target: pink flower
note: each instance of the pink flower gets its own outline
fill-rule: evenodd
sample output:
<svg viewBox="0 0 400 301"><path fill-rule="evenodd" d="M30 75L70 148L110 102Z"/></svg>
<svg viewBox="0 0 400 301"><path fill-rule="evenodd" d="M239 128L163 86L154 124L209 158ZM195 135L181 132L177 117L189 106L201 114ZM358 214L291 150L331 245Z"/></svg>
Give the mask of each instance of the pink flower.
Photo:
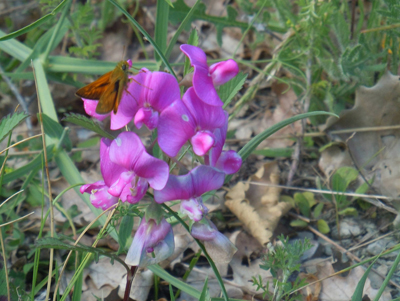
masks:
<svg viewBox="0 0 400 301"><path fill-rule="evenodd" d="M167 107L162 113L160 117L158 131L158 141L161 149L168 155L172 157L177 155L182 146L190 139L193 146L193 150L197 155L202 156L215 144L215 138L212 132L225 124L227 116L221 107L208 105L200 100L193 88L189 88L184 95L182 100L177 100Z"/></svg>
<svg viewBox="0 0 400 301"><path fill-rule="evenodd" d="M171 225L163 218L158 225L155 219L150 219L146 222L146 218L142 218L141 223L135 235L132 243L130 247L125 261L128 265L144 267L161 262L171 256L174 250L174 237Z"/></svg>
<svg viewBox="0 0 400 301"><path fill-rule="evenodd" d="M90 200L93 206L97 208L99 208L105 210L107 209L118 202L118 197L115 197L108 193L109 186L105 185L104 181L99 181L92 184L88 184L81 186L80 191L82 194L86 192L90 194Z"/></svg>
<svg viewBox="0 0 400 301"><path fill-rule="evenodd" d="M211 167L202 165L191 170L188 174L179 176L171 175L170 176L164 189L158 191L154 191L154 198L157 203L162 203L174 200L182 200L181 207L181 211L186 214L192 219L196 221L201 220L208 210L203 204L201 199L201 195L209 191L218 189L223 185L225 176L223 173Z"/></svg>
<svg viewBox="0 0 400 301"><path fill-rule="evenodd" d="M216 226L212 222L212 221L204 217L200 222L196 222L192 225L191 230L191 234L193 237L203 241L208 253L212 259L216 262L221 263L227 263L231 261L232 257L237 250L235 246L226 236L219 232Z"/></svg>
<svg viewBox="0 0 400 301"><path fill-rule="evenodd" d="M195 46L185 44L180 46L181 51L188 57L194 69L193 82L193 86L197 95L198 95L200 99L210 105L217 106L222 106L223 104L216 91L215 87L225 83L237 75L239 71L237 63L232 59L214 64L208 68L206 55L203 50Z"/></svg>
<svg viewBox="0 0 400 301"><path fill-rule="evenodd" d="M133 119L136 126L139 128L144 124L151 130L157 127L158 123L159 114L175 100L180 98L180 91L179 86L175 78L170 74L163 72L151 72L146 69L142 69L137 75L133 76L130 84L121 101L117 114L115 114L115 118L111 117L111 129L114 130L122 128L126 125Z"/></svg>
<svg viewBox="0 0 400 301"><path fill-rule="evenodd" d="M139 137L134 132L123 132L112 142L109 148L109 158L112 163L124 168L124 172L120 172L118 179L110 186L109 193L115 196L120 196L122 201L127 201L131 203L137 203L144 195L149 185L156 190L163 189L167 182L169 174L169 168L167 163L159 159L153 157L147 153ZM110 171L111 175L114 172Z"/></svg>
<svg viewBox="0 0 400 301"><path fill-rule="evenodd" d="M205 156L205 164L209 165L218 169L226 174L233 174L237 172L240 168L242 163L242 159L239 154L232 150L228 151L223 151L223 147L225 142L227 132L228 122L228 116L226 116L226 123L220 128L214 130L213 134L215 138L215 142L214 146L210 150L208 156Z"/></svg>

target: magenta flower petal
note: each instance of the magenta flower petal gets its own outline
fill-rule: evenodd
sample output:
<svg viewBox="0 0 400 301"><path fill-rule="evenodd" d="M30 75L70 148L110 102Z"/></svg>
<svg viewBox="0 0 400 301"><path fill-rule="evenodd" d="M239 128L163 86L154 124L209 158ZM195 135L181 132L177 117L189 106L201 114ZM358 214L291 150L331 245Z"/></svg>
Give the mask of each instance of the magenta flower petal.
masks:
<svg viewBox="0 0 400 301"><path fill-rule="evenodd" d="M199 198L191 198L188 200L182 200L180 208L181 213L188 216L190 219L196 222L200 221L203 217L208 211L207 207L203 204L201 197L197 197Z"/></svg>
<svg viewBox="0 0 400 301"><path fill-rule="evenodd" d="M169 106L161 113L158 128L158 142L160 147L167 155L172 157L176 156L183 145L195 134L196 126L194 118L181 100L179 98Z"/></svg>
<svg viewBox="0 0 400 301"><path fill-rule="evenodd" d="M199 131L201 132L197 132L191 139L191 142L193 146L193 150L196 155L200 156L204 156L210 149L214 144L215 140L214 136L211 132L207 131Z"/></svg>
<svg viewBox="0 0 400 301"><path fill-rule="evenodd" d="M144 123L148 128L150 130L152 130L157 127L159 119L159 113L156 111L154 111L150 108L140 108L136 114L134 120L136 127L140 129Z"/></svg>
<svg viewBox="0 0 400 301"><path fill-rule="evenodd" d="M134 90L131 89L133 82L131 82L128 87L127 90L123 92L118 109L117 113L111 112L111 117L110 130L116 130L122 128L128 124L134 117L136 113L139 108L137 101L138 94L136 96ZM133 76L129 76L130 79L134 78ZM141 73L135 76L135 77L141 74Z"/></svg>
<svg viewBox="0 0 400 301"><path fill-rule="evenodd" d="M234 60L230 59L229 60L220 62L214 64L209 67L209 71L211 75L212 79L214 85L218 86L223 84L227 82L233 78L238 74L239 70L238 64L234 61Z"/></svg>
<svg viewBox="0 0 400 301"><path fill-rule="evenodd" d="M210 74L205 53L199 48L195 46L189 45L181 45L180 48L189 59L191 64L194 68L193 83L194 90L201 100L210 105L215 106L222 106L223 104L217 93L213 84L213 80Z"/></svg>
<svg viewBox="0 0 400 301"><path fill-rule="evenodd" d="M191 198L196 198L209 191L219 189L224 183L225 174L209 166L200 165L189 172L188 174L179 176L170 175L166 186L161 191L154 191L154 198L157 203L163 203L167 201L178 200L188 200Z"/></svg>
<svg viewBox="0 0 400 301"><path fill-rule="evenodd" d="M144 218L143 218L134 238L127 255L125 262L129 265L143 267L158 263L163 260L164 260L171 256L174 250L174 238L171 225L164 219L158 225L153 218L148 221ZM152 253L154 252L155 257L153 258Z"/></svg>
<svg viewBox="0 0 400 301"><path fill-rule="evenodd" d="M93 206L105 210L107 209L118 202L118 197L115 197L111 195L107 192L109 186L105 185L104 181L99 181L92 184L83 185L80 189L80 191L82 194L86 192L90 194L90 200Z"/></svg>
<svg viewBox="0 0 400 301"><path fill-rule="evenodd" d="M134 132L124 132L119 134L117 138L111 143L110 150L110 160L116 164L122 166L127 169L134 172L138 176L146 179L151 187L155 189L162 189L165 185L168 179L169 173L169 168L167 163L162 160L153 157L147 153L139 137Z"/></svg>
<svg viewBox="0 0 400 301"><path fill-rule="evenodd" d="M100 144L100 163L101 171L105 184L110 187L111 186L118 180L121 174L122 173L128 171L125 168L112 162L110 159L110 146L112 141L106 138L102 138Z"/></svg>
<svg viewBox="0 0 400 301"><path fill-rule="evenodd" d="M222 127L227 121L228 116L224 110L219 106L215 106L209 105L202 101L198 96L193 88L189 88L183 96L182 100L195 119L198 126L200 128L203 130L209 130L213 131L214 129Z"/></svg>
<svg viewBox="0 0 400 301"><path fill-rule="evenodd" d="M90 116L95 118L101 121L105 119L106 117L110 116L110 113L106 114L98 114L96 113L96 109L98 102L97 100L91 100L82 98L84 105L85 112Z"/></svg>
<svg viewBox="0 0 400 301"><path fill-rule="evenodd" d="M211 166L215 167L218 160L222 152L226 137L228 125L228 115L226 111L225 113L225 122L223 126L219 128L215 129L213 133L215 138L215 142L214 147L210 150L209 154L209 158L207 157L206 156L207 162L205 162Z"/></svg>
<svg viewBox="0 0 400 301"><path fill-rule="evenodd" d="M217 162L215 167L220 170L224 172L226 174L233 174L237 172L240 168L242 164L242 159L240 155L231 149L230 151L223 151Z"/></svg>
<svg viewBox="0 0 400 301"><path fill-rule="evenodd" d="M128 184L130 188L131 187L131 183L134 178L135 178L135 174L131 171L125 171L127 172L122 172L119 177L118 180L113 183L108 190L109 193L114 196L118 197L122 194L121 193L125 188Z"/></svg>
<svg viewBox="0 0 400 301"><path fill-rule="evenodd" d="M124 202L128 202L132 204L135 204L141 200L144 196L145 195L149 185L148 184L147 180L143 179L144 178L139 178L137 181L136 186L132 186L132 182L125 186L122 192L121 191L120 199Z"/></svg>

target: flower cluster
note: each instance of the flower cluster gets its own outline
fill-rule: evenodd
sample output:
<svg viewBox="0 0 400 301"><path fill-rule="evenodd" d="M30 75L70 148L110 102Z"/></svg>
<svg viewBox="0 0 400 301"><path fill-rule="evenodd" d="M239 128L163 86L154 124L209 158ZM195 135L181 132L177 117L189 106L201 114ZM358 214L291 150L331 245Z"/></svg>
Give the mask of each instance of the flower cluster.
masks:
<svg viewBox="0 0 400 301"><path fill-rule="evenodd" d="M140 201L151 186L154 193L154 201L145 212L128 253L126 260L128 264L142 267L159 262L169 257L174 250L174 242L172 228L163 216L163 210L157 210L163 202L181 200L181 213L191 220L191 232L192 236L232 256L236 249L225 236L218 232L216 227L207 216L208 210L202 201L202 195L207 192L221 188L226 174L232 174L238 171L242 162L240 157L236 152L223 150L227 132L228 114L222 109L223 104L215 89L237 75L238 67L235 61L229 60L208 66L205 53L199 48L191 45L182 45L181 49L189 59L194 70L192 80L192 86L181 96L179 84L172 75L164 72L151 72L145 68L132 77L121 99L117 113L112 112L106 115L96 115L97 101L83 99L86 112L90 115L101 120L111 115L111 130L120 129L132 121L138 129L144 125L150 130L157 129L158 143L162 151L169 157L176 157L186 143L190 142L194 154L204 159L204 165L199 165L183 175L170 175L170 167L166 162L149 154L138 135L133 132L122 132L113 141L102 137L100 148L100 163L103 180L82 186L81 193L89 193L91 202L96 207L105 210L120 201L134 204Z"/></svg>

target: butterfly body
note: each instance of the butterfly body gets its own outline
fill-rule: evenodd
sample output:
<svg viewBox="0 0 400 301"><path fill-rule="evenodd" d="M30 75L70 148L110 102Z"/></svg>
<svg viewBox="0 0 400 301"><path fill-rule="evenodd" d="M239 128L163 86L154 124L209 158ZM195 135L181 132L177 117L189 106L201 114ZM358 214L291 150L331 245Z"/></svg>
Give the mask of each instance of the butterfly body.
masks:
<svg viewBox="0 0 400 301"><path fill-rule="evenodd" d="M88 85L80 89L76 93L76 95L82 98L93 100L98 100L98 104L96 108L96 114L106 114L112 111L117 114L118 107L123 93L126 88L129 78L128 76L129 72L130 64L126 61L120 61L117 65L114 70L107 73L103 75L95 81Z"/></svg>

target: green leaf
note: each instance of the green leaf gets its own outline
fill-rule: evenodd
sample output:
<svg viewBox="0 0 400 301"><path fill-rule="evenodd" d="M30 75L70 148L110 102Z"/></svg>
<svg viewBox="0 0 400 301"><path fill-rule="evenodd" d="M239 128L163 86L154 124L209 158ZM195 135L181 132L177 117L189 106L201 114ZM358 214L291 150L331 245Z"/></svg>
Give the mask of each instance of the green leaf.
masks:
<svg viewBox="0 0 400 301"><path fill-rule="evenodd" d="M312 116L325 115L329 115L333 116L338 117L337 115L329 112L319 111L315 111L297 115L282 121L276 124L265 130L250 140L238 153L242 158L243 161L254 151L259 144L271 135L282 128L296 121L304 118L308 118ZM225 180L225 183L229 181L232 177L232 175L228 175Z"/></svg>
<svg viewBox="0 0 400 301"><path fill-rule="evenodd" d="M134 223L134 219L133 217L129 215L125 215L122 219L119 229L118 238L119 248L117 254L121 254L123 251L126 245L127 239L131 236Z"/></svg>
<svg viewBox="0 0 400 301"><path fill-rule="evenodd" d="M294 220L290 222L290 226L295 227L299 227L303 228L308 226L308 223L302 220Z"/></svg>
<svg viewBox="0 0 400 301"><path fill-rule="evenodd" d="M241 90L247 78L248 74L243 74L245 73L240 72L232 79L220 87L218 93L223 103L224 103L223 108L225 108L229 105L233 98L238 92L240 90Z"/></svg>
<svg viewBox="0 0 400 301"><path fill-rule="evenodd" d="M52 12L46 15L34 22L25 27L14 32L6 35L0 38L0 42L8 40L19 36L26 33L39 26L47 22L55 16L63 7L67 2L72 0L63 0Z"/></svg>
<svg viewBox="0 0 400 301"><path fill-rule="evenodd" d="M11 114L4 117L0 120L0 142L12 132L14 128L18 126L22 121L26 119L29 115L28 115L23 112L19 112L21 113L15 113L11 115Z"/></svg>
<svg viewBox="0 0 400 301"><path fill-rule="evenodd" d="M53 138L59 141L63 135L65 130L60 124L49 117L45 114L42 114L43 126L45 134L52 138ZM72 143L68 136L66 135L65 135L62 142L64 144L67 151L70 151L72 147ZM40 120L40 117L38 113L38 120Z"/></svg>
<svg viewBox="0 0 400 301"><path fill-rule="evenodd" d="M14 39L10 40L4 41L0 43L0 49L7 53L13 57L20 61L24 61L30 54L32 51L32 49L28 47L24 44ZM4 37L5 33L4 32L0 30L0 37Z"/></svg>
<svg viewBox="0 0 400 301"><path fill-rule="evenodd" d="M209 301L211 300L208 288L208 276L207 276L204 283L203 290L202 289L201 295L199 299L199 301Z"/></svg>
<svg viewBox="0 0 400 301"><path fill-rule="evenodd" d="M332 177L332 190L339 192L345 192L350 183L357 179L358 175L358 171L354 168L345 166L340 168L336 171ZM339 205L344 204L346 201L346 196L337 194L335 197Z"/></svg>
<svg viewBox="0 0 400 301"><path fill-rule="evenodd" d="M166 271L158 265L152 265L147 268L150 270L155 274L169 283L180 290L185 292L191 296L197 299L199 299L201 295L201 292L195 289L191 286L183 282L177 278L171 275Z"/></svg>
<svg viewBox="0 0 400 301"><path fill-rule="evenodd" d="M189 24L195 20L202 20L213 23L215 24L217 31L217 40L220 46L222 43L222 32L223 28L228 27L238 27L244 30L248 28L248 23L236 21L237 13L233 7L229 6L227 8L227 17L219 17L206 14L206 7L202 2L198 7L193 13L188 24L184 29L188 32L190 29ZM177 0L174 4L174 8L170 8L170 21L174 24L178 24L184 20L190 11L190 7L182 0Z"/></svg>
<svg viewBox="0 0 400 301"><path fill-rule="evenodd" d="M166 1L158 0L157 3L156 14L155 31L154 36L155 34L155 43L159 46L160 50L164 55L167 47L168 25L169 9L170 7ZM161 60L160 56L155 53L155 57L158 63L161 65Z"/></svg>
<svg viewBox="0 0 400 301"><path fill-rule="evenodd" d="M316 206L315 207L313 211L313 216L314 218L318 218L320 215L324 206L324 204L322 203L320 203Z"/></svg>
<svg viewBox="0 0 400 301"><path fill-rule="evenodd" d="M190 19L192 15L197 8L201 2L201 0L197 0L196 2L187 14L182 22L180 22L180 24L174 35L171 40L165 53L165 56L168 60L169 58L174 46L175 46L180 34L182 34L181 33L190 21ZM175 6L170 5L173 7Z"/></svg>
<svg viewBox="0 0 400 301"><path fill-rule="evenodd" d="M290 158L294 150L291 148L264 148L266 149L255 150L254 149L253 154L258 155L262 155L266 157L274 158L281 157Z"/></svg>
<svg viewBox="0 0 400 301"><path fill-rule="evenodd" d="M306 217L311 217L311 207L307 198L304 194L305 193L295 193L294 195L294 199L299 208L301 213Z"/></svg>
<svg viewBox="0 0 400 301"><path fill-rule="evenodd" d="M67 116L63 118L63 122L64 121L70 122L74 124L79 125L87 129L95 132L101 136L113 140L115 137L104 130L96 123L93 120L86 117L82 115L71 113L67 114L64 115Z"/></svg>
<svg viewBox="0 0 400 301"><path fill-rule="evenodd" d="M351 207L347 207L349 208L345 208L345 209L338 212L339 215L352 216L358 216L358 212L355 208Z"/></svg>
<svg viewBox="0 0 400 301"><path fill-rule="evenodd" d="M364 292L363 294L364 290L365 283L372 268L374 264L379 257L377 257L371 264L367 269L364 274L359 281L354 292L352 296L351 301L358 301L363 300Z"/></svg>
<svg viewBox="0 0 400 301"><path fill-rule="evenodd" d="M326 221L321 219L317 221L317 225L318 229L321 233L326 234L330 232L330 228Z"/></svg>
<svg viewBox="0 0 400 301"><path fill-rule="evenodd" d="M151 37L142 27L129 13L114 0L107 0L109 1L128 18L128 19L146 38L154 48L155 52L159 55L162 61L170 73L176 78L177 78L177 76L162 52L158 46Z"/></svg>

